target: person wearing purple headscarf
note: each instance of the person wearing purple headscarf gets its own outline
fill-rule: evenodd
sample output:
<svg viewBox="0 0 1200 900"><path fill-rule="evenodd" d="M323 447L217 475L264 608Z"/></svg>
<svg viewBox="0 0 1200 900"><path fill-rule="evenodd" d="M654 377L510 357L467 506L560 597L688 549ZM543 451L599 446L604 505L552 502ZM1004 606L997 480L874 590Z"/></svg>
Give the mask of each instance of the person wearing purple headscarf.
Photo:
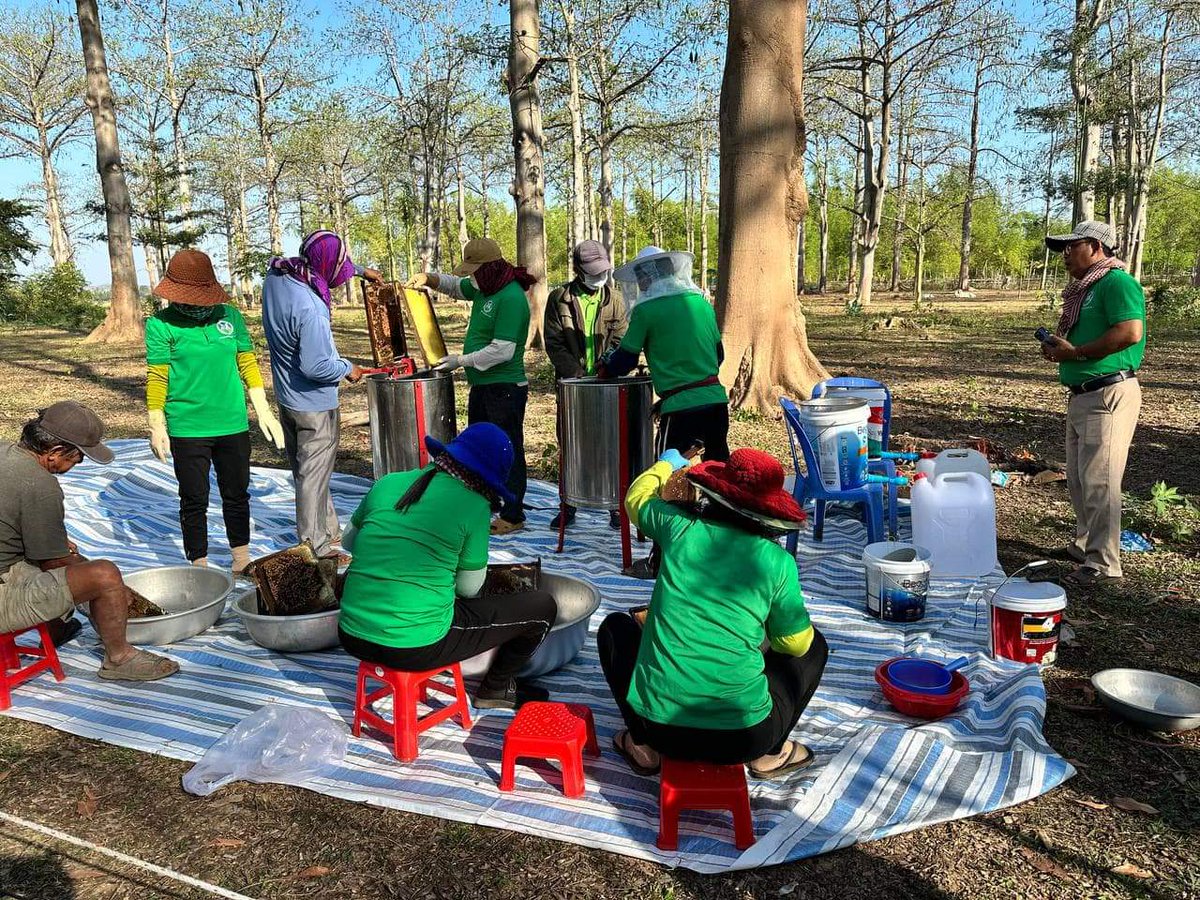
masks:
<svg viewBox="0 0 1200 900"><path fill-rule="evenodd" d="M383 279L377 270L356 266L349 257L345 242L333 232L322 230L307 235L301 242L299 255L289 258L275 257L270 260L263 284L262 322L270 354L274 386L284 433L285 449L294 476L298 541L309 541L318 556L334 552L342 534L328 486L335 466L339 434L338 386L342 379L355 383L362 378L362 368L337 354L331 327L332 291L356 275L379 283Z"/></svg>

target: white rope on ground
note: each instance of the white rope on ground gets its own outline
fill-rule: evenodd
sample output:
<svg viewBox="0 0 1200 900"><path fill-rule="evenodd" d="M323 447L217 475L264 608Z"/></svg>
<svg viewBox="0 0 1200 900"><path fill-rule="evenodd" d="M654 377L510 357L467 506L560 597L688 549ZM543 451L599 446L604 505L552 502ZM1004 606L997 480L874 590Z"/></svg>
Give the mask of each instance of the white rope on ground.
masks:
<svg viewBox="0 0 1200 900"><path fill-rule="evenodd" d="M230 900L256 900L250 897L136 858L120 852L80 839L61 831L0 811L0 820L68 844L106 856L118 861L155 874Z"/></svg>

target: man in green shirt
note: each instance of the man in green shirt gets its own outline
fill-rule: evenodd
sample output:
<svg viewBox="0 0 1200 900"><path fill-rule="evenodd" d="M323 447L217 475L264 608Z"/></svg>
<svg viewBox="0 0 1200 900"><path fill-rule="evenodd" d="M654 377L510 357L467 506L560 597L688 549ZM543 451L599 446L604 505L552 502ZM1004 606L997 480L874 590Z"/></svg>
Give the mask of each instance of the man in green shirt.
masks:
<svg viewBox="0 0 1200 900"><path fill-rule="evenodd" d="M611 279L612 265L607 252L600 242L589 239L577 245L572 252L573 280L555 289L548 298L544 322L545 350L554 368L557 380L595 375L599 360L608 352L619 346L628 324L625 306L620 291L615 288ZM567 526L574 522L576 510L567 504L564 508ZM610 517L610 525L615 528L620 526L619 514L614 510ZM550 523L551 528L559 528L561 512Z"/></svg>
<svg viewBox="0 0 1200 900"><path fill-rule="evenodd" d="M1063 292L1063 310L1055 335L1042 343L1043 357L1059 364L1059 380L1069 391L1066 428L1066 469L1071 500L1077 519L1075 539L1064 552L1081 565L1063 581L1081 587L1121 578L1120 543L1122 500L1122 480L1141 405L1141 389L1135 375L1142 364L1145 347L1145 303L1142 288L1124 269L1124 265L1115 255L1117 240L1114 228L1099 221L1083 221L1070 234L1046 237L1047 248L1061 252L1071 280Z"/></svg>

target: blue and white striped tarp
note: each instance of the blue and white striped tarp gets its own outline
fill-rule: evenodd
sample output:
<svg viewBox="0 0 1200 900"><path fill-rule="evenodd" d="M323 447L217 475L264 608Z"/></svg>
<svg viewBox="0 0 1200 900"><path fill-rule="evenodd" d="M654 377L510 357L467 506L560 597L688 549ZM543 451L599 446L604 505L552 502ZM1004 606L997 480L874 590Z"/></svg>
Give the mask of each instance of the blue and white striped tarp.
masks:
<svg viewBox="0 0 1200 900"><path fill-rule="evenodd" d="M621 723L600 671L592 638L576 662L544 679L556 699L586 703L593 709L603 753L601 760L586 759L587 794L579 800L565 800L549 766L519 767L517 792L501 795L497 786L503 732L511 714L496 712L478 716L470 734L447 722L422 735L419 760L402 766L377 737L352 738L345 761L304 786L342 798L547 837L706 872L775 864L1028 800L1052 789L1074 773L1041 736L1046 697L1036 668L993 662L986 655L985 615L977 613L978 584L935 581L926 619L907 626L879 623L863 613L862 525L844 517L828 522L824 544L801 540L798 562L809 609L833 651L824 678L796 733L817 752L817 763L797 778L751 786L757 843L742 854L733 848L726 814L686 813L678 853L657 850L658 779L636 777L609 747ZM197 760L230 726L268 702L316 708L350 726L356 662L340 651L286 656L262 649L250 642L236 615L228 610L217 625L201 636L164 648L182 666L180 675L144 686L105 682L94 677L102 651L90 627L59 653L69 678L61 684L44 675L15 690L10 715L106 742L184 760ZM63 478L70 534L87 556L112 558L124 570L183 562L173 471L151 457L143 441L118 441L112 466L81 465ZM524 532L493 541L494 560L541 558L546 569L583 577L599 586L605 601L592 622L593 631L606 613L649 600L650 584L620 576L618 538L602 512L581 511L562 556L553 555L557 535L547 527L551 511L536 511ZM915 652L946 660L968 652L973 691L955 714L934 724L917 721L892 711L873 682L874 666L890 656ZM254 555L294 542L291 478L278 469L253 470ZM334 486L339 514L349 515L370 485L362 479L336 475ZM212 564L229 564L219 510L215 501L209 512ZM546 484L532 484L528 503L550 509L557 492Z"/></svg>

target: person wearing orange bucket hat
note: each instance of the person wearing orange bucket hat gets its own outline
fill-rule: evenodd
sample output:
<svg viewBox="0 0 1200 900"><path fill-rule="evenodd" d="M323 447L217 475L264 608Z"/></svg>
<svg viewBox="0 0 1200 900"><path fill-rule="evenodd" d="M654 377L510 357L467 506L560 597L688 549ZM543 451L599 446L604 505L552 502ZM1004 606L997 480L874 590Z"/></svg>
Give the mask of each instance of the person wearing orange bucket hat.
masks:
<svg viewBox="0 0 1200 900"><path fill-rule="evenodd" d="M813 762L812 751L789 738L818 685L828 656L827 643L811 622L804 603L795 562L776 539L802 526L805 514L784 487L784 469L774 457L755 449L738 449L728 459L691 465L677 450L669 450L631 485L625 501L631 520L662 547L662 561L643 625L627 611L610 614L598 629L597 644L602 668L627 727L613 738L614 747L640 775L657 772L662 757L719 764L747 763L752 778L782 778Z"/></svg>
<svg viewBox="0 0 1200 900"><path fill-rule="evenodd" d="M283 449L283 430L267 402L263 381L246 324L218 282L210 258L199 250L185 249L173 254L162 279L153 289L153 294L169 303L146 322L147 385L146 394L152 453L162 462L171 456L180 492L180 519L185 555L193 565L207 565L208 545L207 514L210 470L215 468L234 573L240 573L249 562L250 516L249 506L250 436L243 382L264 436L277 448Z"/></svg>

